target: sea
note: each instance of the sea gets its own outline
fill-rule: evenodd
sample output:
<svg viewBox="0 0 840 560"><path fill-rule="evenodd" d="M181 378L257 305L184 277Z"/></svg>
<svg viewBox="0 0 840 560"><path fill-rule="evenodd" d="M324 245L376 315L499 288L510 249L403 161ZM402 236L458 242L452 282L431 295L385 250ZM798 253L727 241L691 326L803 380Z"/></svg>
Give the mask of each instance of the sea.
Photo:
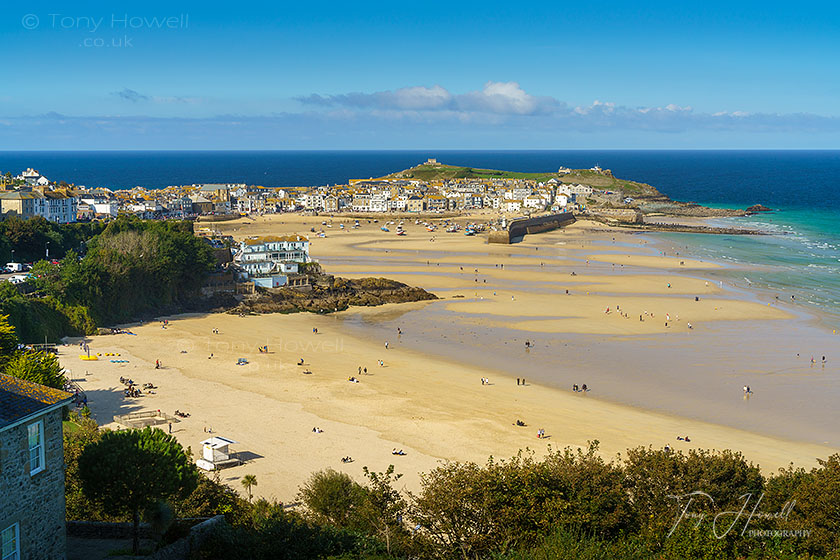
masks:
<svg viewBox="0 0 840 560"><path fill-rule="evenodd" d="M673 199L718 207L743 208L759 203L772 208L774 212L716 220L721 225L747 226L762 230L769 235L753 236L678 234L655 234L685 254L731 264L718 274L737 285L774 294L788 301L794 300L815 311L832 328L840 328L840 151L461 151L419 150L405 151L121 151L0 152L0 171L16 174L30 166L49 178L85 186L122 189L140 186L148 188L216 182L279 186L302 186L346 183L348 179L380 176L416 165L430 157L447 164L528 172L549 171L560 167L587 168L597 165L610 170L618 177L648 183Z"/></svg>

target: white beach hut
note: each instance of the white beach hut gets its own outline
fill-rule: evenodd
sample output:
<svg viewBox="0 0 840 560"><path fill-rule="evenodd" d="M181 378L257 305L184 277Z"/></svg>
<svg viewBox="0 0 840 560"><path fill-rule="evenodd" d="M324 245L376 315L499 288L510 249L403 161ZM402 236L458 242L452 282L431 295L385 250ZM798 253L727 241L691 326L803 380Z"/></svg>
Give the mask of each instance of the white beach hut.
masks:
<svg viewBox="0 0 840 560"><path fill-rule="evenodd" d="M231 456L229 446L238 442L219 436L215 436L201 442L202 446L202 457L196 461L198 467L208 471L236 465L240 463L239 459Z"/></svg>

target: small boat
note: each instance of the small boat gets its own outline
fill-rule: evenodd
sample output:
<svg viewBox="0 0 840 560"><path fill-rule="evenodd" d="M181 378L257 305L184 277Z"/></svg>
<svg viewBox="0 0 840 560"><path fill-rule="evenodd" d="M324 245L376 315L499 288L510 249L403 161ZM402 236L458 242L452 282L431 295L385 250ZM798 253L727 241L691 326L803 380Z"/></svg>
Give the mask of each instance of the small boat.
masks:
<svg viewBox="0 0 840 560"><path fill-rule="evenodd" d="M390 231L386 226L382 226L380 229L385 232L389 232Z"/></svg>
<svg viewBox="0 0 840 560"><path fill-rule="evenodd" d="M471 236L475 235L475 231L471 229L467 229L464 231L464 235L467 236Z"/></svg>
<svg viewBox="0 0 840 560"><path fill-rule="evenodd" d="M406 234L407 233L403 230L398 230L396 233L396 235L401 236L405 236Z"/></svg>

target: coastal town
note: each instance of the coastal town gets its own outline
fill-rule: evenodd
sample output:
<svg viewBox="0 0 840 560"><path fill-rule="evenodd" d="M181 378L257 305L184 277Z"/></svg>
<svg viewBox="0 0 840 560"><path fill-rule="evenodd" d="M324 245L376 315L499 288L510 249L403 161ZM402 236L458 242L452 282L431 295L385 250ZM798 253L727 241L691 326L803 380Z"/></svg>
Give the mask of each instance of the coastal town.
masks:
<svg viewBox="0 0 840 560"><path fill-rule="evenodd" d="M15 215L24 218L39 216L60 223L87 220L113 218L121 214L133 214L144 219L191 218L203 216L234 217L292 212L312 212L356 214L413 213L456 213L487 209L503 214L524 215L546 211L557 212L585 210L590 203L608 196L623 207L631 208L633 199L580 182L567 182L562 179L572 173L572 169L561 167L546 180L510 177L433 179L407 178L349 179L346 184L292 187L270 187L240 183L213 183L173 186L157 189L140 187L118 190L69 184L51 180L31 167L17 175L7 172L0 180L0 207L4 216ZM432 169L441 167L435 159L429 159L418 167ZM598 175L608 175L609 171L594 165L588 172Z"/></svg>

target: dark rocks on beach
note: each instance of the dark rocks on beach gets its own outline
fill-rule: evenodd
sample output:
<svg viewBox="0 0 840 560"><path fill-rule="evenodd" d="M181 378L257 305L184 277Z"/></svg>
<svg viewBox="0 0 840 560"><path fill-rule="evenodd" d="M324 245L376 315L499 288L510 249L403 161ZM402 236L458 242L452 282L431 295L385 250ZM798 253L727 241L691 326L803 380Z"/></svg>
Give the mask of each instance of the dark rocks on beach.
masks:
<svg viewBox="0 0 840 560"><path fill-rule="evenodd" d="M763 212L771 212L774 210L768 207L767 207L760 204L756 204L749 207L745 210L746 214L751 214Z"/></svg>
<svg viewBox="0 0 840 560"><path fill-rule="evenodd" d="M388 303L399 303L439 299L435 295L417 287L412 287L390 279L377 278L346 279L326 275L314 280L311 291L301 291L294 288L284 288L260 291L256 294L247 298L232 309L228 309L228 313L290 313L304 311L320 313L346 309L351 306L376 306Z"/></svg>

